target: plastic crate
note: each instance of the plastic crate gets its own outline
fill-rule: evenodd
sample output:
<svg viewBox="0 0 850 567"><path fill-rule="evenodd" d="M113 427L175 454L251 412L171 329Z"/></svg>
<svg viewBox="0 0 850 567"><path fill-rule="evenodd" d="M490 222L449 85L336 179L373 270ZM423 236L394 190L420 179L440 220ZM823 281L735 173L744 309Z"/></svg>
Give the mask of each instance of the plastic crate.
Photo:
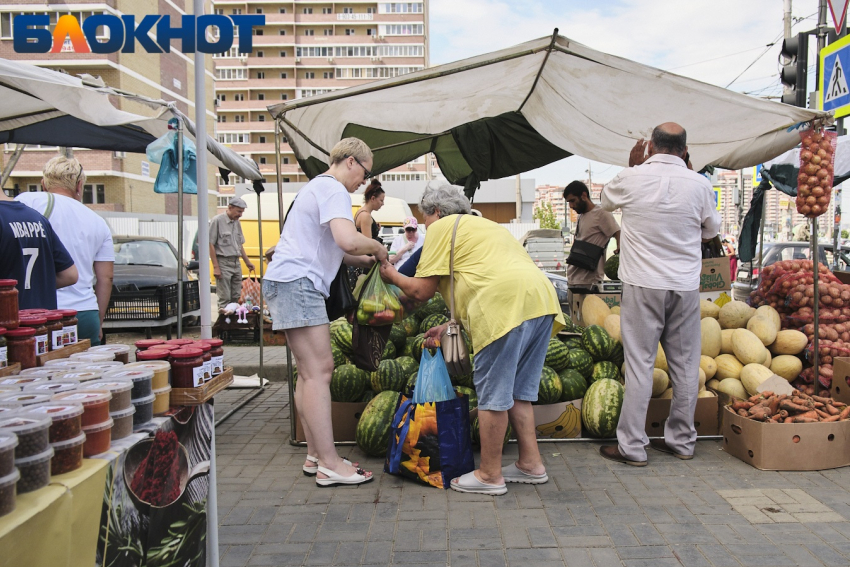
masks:
<svg viewBox="0 0 850 567"><path fill-rule="evenodd" d="M160 320L177 315L177 284L175 283L154 288L139 289L133 284L113 287L107 312L104 321Z"/></svg>
<svg viewBox="0 0 850 567"><path fill-rule="evenodd" d="M199 283L196 279L192 281L183 281L183 311L184 313L201 309L200 308L200 304Z"/></svg>

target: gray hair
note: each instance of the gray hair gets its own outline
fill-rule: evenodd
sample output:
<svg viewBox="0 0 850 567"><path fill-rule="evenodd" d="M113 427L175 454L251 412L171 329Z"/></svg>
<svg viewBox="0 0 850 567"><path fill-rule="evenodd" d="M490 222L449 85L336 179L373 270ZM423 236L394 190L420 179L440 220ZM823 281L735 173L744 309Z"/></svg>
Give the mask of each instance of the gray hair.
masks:
<svg viewBox="0 0 850 567"><path fill-rule="evenodd" d="M465 195L464 196L458 188L452 186L445 181L441 180L433 180L428 183L418 206L419 210L422 214L430 215L435 214L438 208L440 218L455 214L468 214L472 211L470 202Z"/></svg>
<svg viewBox="0 0 850 567"><path fill-rule="evenodd" d="M660 125L653 130L651 138L655 151L659 153L670 154L680 156L684 153L687 146L686 131L682 128L680 133L673 133L662 127L666 125Z"/></svg>

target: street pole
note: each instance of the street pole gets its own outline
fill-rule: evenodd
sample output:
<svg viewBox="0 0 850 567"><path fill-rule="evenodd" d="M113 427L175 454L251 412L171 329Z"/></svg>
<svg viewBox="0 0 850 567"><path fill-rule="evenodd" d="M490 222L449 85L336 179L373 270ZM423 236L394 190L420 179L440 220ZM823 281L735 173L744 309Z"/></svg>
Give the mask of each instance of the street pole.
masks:
<svg viewBox="0 0 850 567"><path fill-rule="evenodd" d="M834 211L833 222L833 271L839 270L839 252L840 250L839 243L841 220L841 190L840 186L834 189L832 198ZM844 135L844 117L836 119L836 128L837 136L840 137ZM846 35L846 24L836 31L839 39Z"/></svg>
<svg viewBox="0 0 850 567"><path fill-rule="evenodd" d="M521 184L521 178L520 174L517 174L515 179L516 181L516 207L515 205L516 213L516 222L519 223L522 221L522 207Z"/></svg>
<svg viewBox="0 0 850 567"><path fill-rule="evenodd" d="M819 272L818 218L814 216L811 223L811 231L812 251L811 255L813 266L813 376L814 393L818 395L819 379ZM819 63L819 55L826 42L826 18L827 0L819 0L817 35L817 55L816 59Z"/></svg>
<svg viewBox="0 0 850 567"><path fill-rule="evenodd" d="M207 170L207 149L206 144L207 136L206 113L206 79L205 56L202 52L197 51L194 55L195 129L196 146L198 247L198 276L201 326L200 335L201 339L212 338L211 323L210 263L208 258L209 244L209 233L208 224L209 212ZM193 14L200 15L204 13L203 0L193 0Z"/></svg>

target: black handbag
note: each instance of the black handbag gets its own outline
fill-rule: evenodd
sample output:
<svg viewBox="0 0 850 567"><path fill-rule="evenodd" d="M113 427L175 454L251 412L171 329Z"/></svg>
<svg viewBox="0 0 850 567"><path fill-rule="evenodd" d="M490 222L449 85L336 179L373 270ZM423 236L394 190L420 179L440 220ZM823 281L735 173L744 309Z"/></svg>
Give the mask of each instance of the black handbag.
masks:
<svg viewBox="0 0 850 567"><path fill-rule="evenodd" d="M367 325L360 325L354 317L352 324L352 344L353 354L350 361L358 368L368 372L377 371L393 325L386 325L375 327Z"/></svg>
<svg viewBox="0 0 850 567"><path fill-rule="evenodd" d="M568 257L565 263L589 271L596 271L600 259L606 250L603 247L595 245L585 241L578 240L574 240ZM577 235L579 229L577 224L576 231Z"/></svg>

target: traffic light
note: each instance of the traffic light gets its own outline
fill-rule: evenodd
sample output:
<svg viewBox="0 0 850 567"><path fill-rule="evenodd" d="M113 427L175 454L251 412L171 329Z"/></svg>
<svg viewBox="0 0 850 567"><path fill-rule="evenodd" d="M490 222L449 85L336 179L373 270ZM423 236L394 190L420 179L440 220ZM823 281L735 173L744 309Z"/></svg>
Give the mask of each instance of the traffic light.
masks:
<svg viewBox="0 0 850 567"><path fill-rule="evenodd" d="M780 79L785 88L781 99L783 103L807 108L807 77L808 55L808 34L800 33L783 41L780 56L789 60L788 64L783 64L780 73Z"/></svg>

